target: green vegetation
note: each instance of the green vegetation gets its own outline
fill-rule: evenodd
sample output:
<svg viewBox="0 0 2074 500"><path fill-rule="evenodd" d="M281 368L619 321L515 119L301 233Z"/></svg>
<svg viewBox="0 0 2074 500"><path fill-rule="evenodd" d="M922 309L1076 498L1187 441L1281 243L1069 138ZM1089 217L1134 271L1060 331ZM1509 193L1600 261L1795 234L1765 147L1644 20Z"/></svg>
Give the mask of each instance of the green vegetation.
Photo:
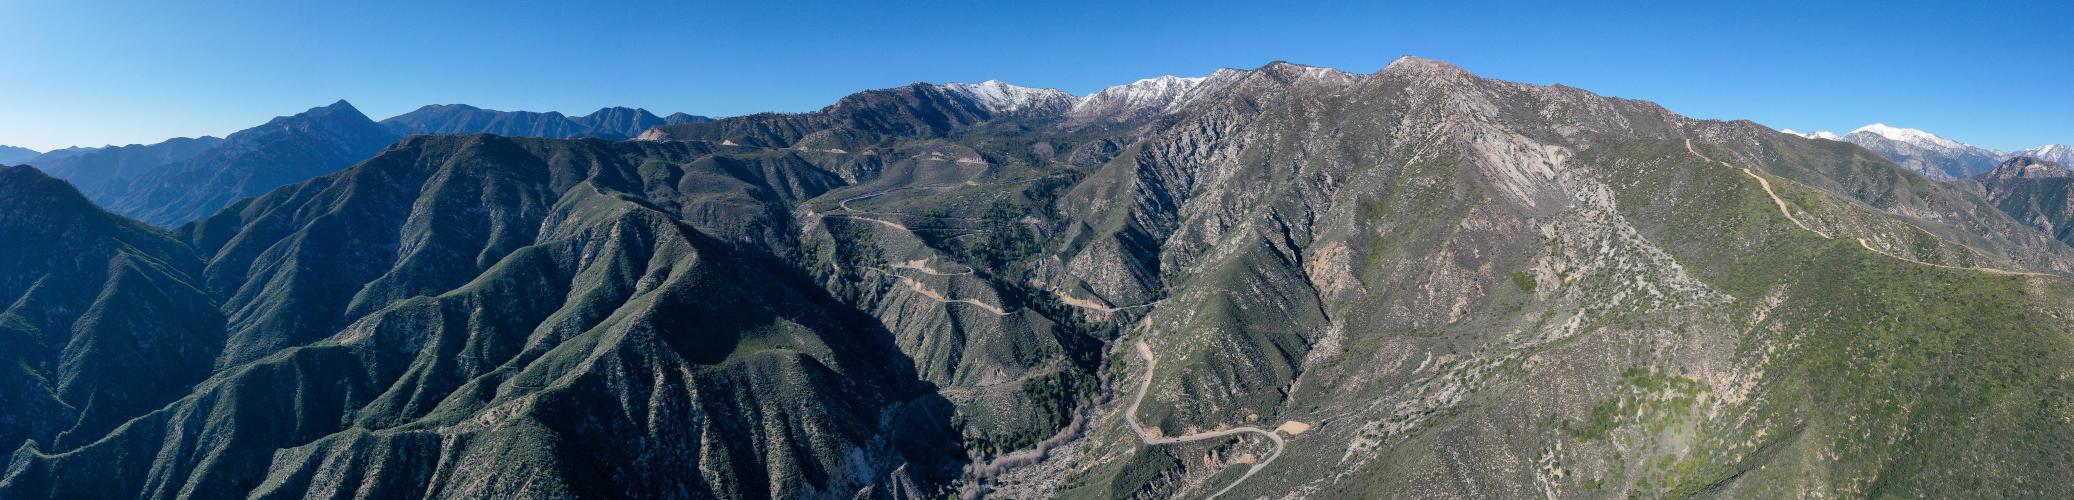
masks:
<svg viewBox="0 0 2074 500"><path fill-rule="evenodd" d="M1652 369L1629 368L1621 376L1621 386L1610 396L1592 405L1586 422L1574 425L1566 424L1565 429L1573 438L1588 441L1608 439L1612 431L1631 425L1638 426L1641 431L1652 435L1685 423L1691 418L1707 388L1694 379L1671 375L1666 375Z"/></svg>

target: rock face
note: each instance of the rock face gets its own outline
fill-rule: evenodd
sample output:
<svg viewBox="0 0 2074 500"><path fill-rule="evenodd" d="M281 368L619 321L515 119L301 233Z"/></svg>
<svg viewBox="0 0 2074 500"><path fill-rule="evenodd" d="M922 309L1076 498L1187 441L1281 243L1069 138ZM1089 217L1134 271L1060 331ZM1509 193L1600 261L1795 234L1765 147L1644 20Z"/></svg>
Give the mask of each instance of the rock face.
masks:
<svg viewBox="0 0 2074 500"><path fill-rule="evenodd" d="M2023 156L2018 156L2005 161L1994 170L1969 180L1986 198L2011 217L2069 244L2074 244L2074 174L2063 163Z"/></svg>
<svg viewBox="0 0 2074 500"><path fill-rule="evenodd" d="M918 85L857 93L815 113L754 115L652 127L632 141L413 136L350 168L265 193L177 230L170 273L207 298L217 322L197 321L208 373L95 421L123 422L46 440L74 400L0 409L20 445L0 477L0 497L960 497L1439 496L1956 496L1995 484L2005 496L2068 496L2064 450L2074 447L2074 251L1958 186L1928 180L1857 146L1780 134L1753 123L1691 120L1649 103L1481 78L1440 61L1406 58L1368 76L1283 63L1191 80L1151 80L1081 98L1004 84ZM75 372L62 362L10 383L31 395ZM41 264L20 266L11 276L59 275ZM47 255L91 255L65 239Z"/></svg>

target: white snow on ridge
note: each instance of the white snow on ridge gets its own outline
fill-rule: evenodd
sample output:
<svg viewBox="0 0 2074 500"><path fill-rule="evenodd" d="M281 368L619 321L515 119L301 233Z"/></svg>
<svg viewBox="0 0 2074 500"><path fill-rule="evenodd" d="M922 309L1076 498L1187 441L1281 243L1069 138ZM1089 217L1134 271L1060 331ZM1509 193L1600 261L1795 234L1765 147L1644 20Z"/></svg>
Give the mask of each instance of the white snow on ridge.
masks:
<svg viewBox="0 0 2074 500"><path fill-rule="evenodd" d="M995 112L1011 112L1055 106L1069 107L1069 114L1085 118L1097 116L1119 117L1134 116L1144 112L1161 113L1175 112L1202 93L1207 83L1239 78L1252 72L1222 67L1206 77L1182 77L1170 75L1142 79L1126 84L1108 87L1084 96L1074 96L1058 90L1016 86L997 80L974 83L949 83L938 86L948 91L973 99ZM1355 75L1333 68L1289 64L1301 68L1299 78L1308 80L1319 79L1352 79Z"/></svg>
<svg viewBox="0 0 2074 500"><path fill-rule="evenodd" d="M2074 146L2059 144L2051 144L2012 153L2013 156L2025 156L2050 161L2074 168Z"/></svg>
<svg viewBox="0 0 2074 500"><path fill-rule="evenodd" d="M1972 148L1970 146L1917 129L1893 127L1880 123L1873 123L1852 131L1852 133L1865 132L1892 140L1913 144L1927 146L1933 146L1945 149L1961 149Z"/></svg>
<svg viewBox="0 0 2074 500"><path fill-rule="evenodd" d="M960 94L979 102L994 112L1011 112L1034 108L1049 102L1058 102L1064 104L1077 103L1079 99L1062 91L1011 85L999 80L990 80L976 84L962 83L949 83L941 86L948 91Z"/></svg>
<svg viewBox="0 0 2074 500"><path fill-rule="evenodd" d="M1129 84L1109 87L1080 99L1075 107L1076 111L1091 108L1113 107L1123 109L1149 109L1166 110L1175 108L1184 103L1189 93L1206 81L1208 77L1179 77L1169 75L1138 80Z"/></svg>
<svg viewBox="0 0 2074 500"><path fill-rule="evenodd" d="M1790 129L1781 129L1780 132L1812 139L1837 140L1841 140L1841 135L1827 131L1802 132Z"/></svg>

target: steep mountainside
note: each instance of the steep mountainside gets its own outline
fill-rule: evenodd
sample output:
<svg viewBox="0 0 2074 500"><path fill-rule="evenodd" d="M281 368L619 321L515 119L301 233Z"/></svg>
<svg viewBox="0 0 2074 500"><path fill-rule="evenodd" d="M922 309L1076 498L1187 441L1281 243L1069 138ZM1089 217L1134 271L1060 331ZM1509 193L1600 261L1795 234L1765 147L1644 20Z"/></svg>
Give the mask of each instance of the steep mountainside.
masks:
<svg viewBox="0 0 2074 500"><path fill-rule="evenodd" d="M1969 180L1984 197L2013 218L2074 246L2074 173L2062 164L2056 162L2019 156L2005 161L1995 170Z"/></svg>
<svg viewBox="0 0 2074 500"><path fill-rule="evenodd" d="M466 105L428 105L417 110L381 121L382 125L398 135L423 134L463 134L486 133L514 137L565 138L597 137L617 140L631 138L650 128L664 124L693 123L710 120L703 117L678 113L667 119L659 118L645 110L635 108L607 107L585 116L569 117L557 112L540 113L519 111L515 112L488 110Z"/></svg>
<svg viewBox="0 0 2074 500"><path fill-rule="evenodd" d="M312 109L300 114L276 118L263 125L231 134L220 144L186 160L148 170L128 181L127 186L109 189L95 198L111 211L164 227L175 226L207 216L237 200L332 172L371 157L398 137L370 120L343 100L331 105Z"/></svg>
<svg viewBox="0 0 2074 500"><path fill-rule="evenodd" d="M88 437L20 445L0 477L0 497L1047 497L1097 498L1268 497L2069 496L2074 421L2074 249L2011 218L1964 187L1935 182L1853 145L1780 134L1753 123L1691 120L1647 102L1485 79L1440 62L1408 57L1368 76L1284 63L1202 77L1145 80L1083 97L998 83L910 86L857 93L815 113L753 115L651 128L637 141L522 139L484 135L411 137L350 168L242 201L177 232L199 264L184 273L220 312L210 375L160 407ZM33 421L56 410L0 408L0 422Z"/></svg>
<svg viewBox="0 0 2074 500"><path fill-rule="evenodd" d="M40 162L35 165L49 175L67 180L91 199L106 203L125 195L135 179L161 167L187 160L221 144L223 139L206 136L198 138L176 138L150 145L134 145L102 148L84 153Z"/></svg>
<svg viewBox="0 0 2074 500"><path fill-rule="evenodd" d="M24 166L0 168L0 241L7 242L0 256L0 356L0 397L9 409L0 411L0 441L10 448L19 446L72 447L98 438L128 420L160 407L186 393L192 385L208 375L217 350L222 347L221 318L196 277L202 266L187 246L148 226L104 212L64 182Z"/></svg>

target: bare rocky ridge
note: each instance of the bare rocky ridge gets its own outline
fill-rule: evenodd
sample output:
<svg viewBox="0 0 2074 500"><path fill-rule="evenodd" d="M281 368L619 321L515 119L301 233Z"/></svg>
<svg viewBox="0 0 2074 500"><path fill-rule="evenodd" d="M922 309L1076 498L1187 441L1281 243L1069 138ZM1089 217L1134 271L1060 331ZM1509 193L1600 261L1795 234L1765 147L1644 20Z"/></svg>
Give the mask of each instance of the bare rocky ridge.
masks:
<svg viewBox="0 0 2074 500"><path fill-rule="evenodd" d="M2061 163L2024 156L2018 156L2005 161L1994 170L1968 180L1961 185L1976 191L2013 218L2061 241L2074 245L2074 173Z"/></svg>

